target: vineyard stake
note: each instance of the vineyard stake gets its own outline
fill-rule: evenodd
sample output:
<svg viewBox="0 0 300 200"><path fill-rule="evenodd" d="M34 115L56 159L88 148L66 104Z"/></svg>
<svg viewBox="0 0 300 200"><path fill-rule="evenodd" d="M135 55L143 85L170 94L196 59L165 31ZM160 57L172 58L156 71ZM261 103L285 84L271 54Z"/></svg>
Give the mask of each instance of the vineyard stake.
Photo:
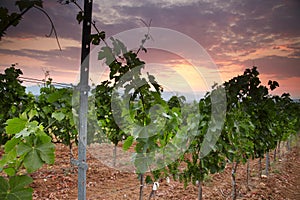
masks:
<svg viewBox="0 0 300 200"><path fill-rule="evenodd" d="M93 0L84 0L84 14L82 34L81 60L80 79L79 88L80 94L79 117L79 132L78 155L78 163L77 161L78 169L78 200L86 200L86 172L88 167L86 161L86 155L87 133L87 124L88 102L88 97L89 87L88 83L89 77L89 62L90 44L91 26L92 12L92 8Z"/></svg>

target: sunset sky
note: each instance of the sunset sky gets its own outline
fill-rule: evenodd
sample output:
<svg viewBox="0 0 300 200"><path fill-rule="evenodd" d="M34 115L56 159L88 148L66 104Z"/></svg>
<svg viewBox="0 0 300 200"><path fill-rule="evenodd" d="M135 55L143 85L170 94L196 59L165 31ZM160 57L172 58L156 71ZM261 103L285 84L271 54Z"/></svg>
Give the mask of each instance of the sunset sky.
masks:
<svg viewBox="0 0 300 200"><path fill-rule="evenodd" d="M228 1L220 0L140 0L94 0L93 11L93 18L100 29L106 32L108 37L130 29L145 27L140 18L147 22L152 21L151 26L165 28L179 32L194 40L205 49L216 65L223 82L239 74L243 73L244 69L257 65L263 85L266 85L269 79L279 81L280 86L275 93L280 94L284 92L289 92L293 98L300 98L300 0L232 0ZM18 67L22 69L25 77L43 79L45 70L50 71L50 76L57 82L74 83L78 74L80 62L81 29L82 25L75 20L79 9L73 5L61 5L55 0L44 0L44 8L52 18L56 28L63 51L59 51L56 41L53 36L49 38L45 37L49 33L51 26L47 19L42 13L35 9L29 11L17 27L11 27L0 42L0 72L14 63L18 63ZM191 87L196 87L200 90L204 90L200 78L193 78L193 73L188 68L189 63L179 56L167 52L161 53L150 49L146 55L141 55L149 65L149 69L155 70L155 65L150 63L157 63L159 73L164 75L166 80L170 81L179 78L193 80L189 82ZM1 0L0 4L14 10L14 1L8 0ZM83 0L79 0L78 4L83 5ZM143 38L137 38L138 42ZM177 86L174 82L173 87Z"/></svg>

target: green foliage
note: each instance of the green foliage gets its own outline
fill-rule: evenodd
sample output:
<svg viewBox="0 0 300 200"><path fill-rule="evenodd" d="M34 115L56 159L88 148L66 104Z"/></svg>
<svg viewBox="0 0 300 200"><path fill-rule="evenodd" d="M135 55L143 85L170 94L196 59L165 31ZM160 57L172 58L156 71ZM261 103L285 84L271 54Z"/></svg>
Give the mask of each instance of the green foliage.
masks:
<svg viewBox="0 0 300 200"><path fill-rule="evenodd" d="M300 129L300 104L293 102L287 94L273 97L269 95L267 87L261 85L256 67L245 70L244 74L233 78L221 86L226 90L227 100L227 110L224 128L219 118L214 118L212 106L212 93L218 92L218 87L199 101L199 113L193 115L194 111L185 108L193 107L185 102L185 97L173 97L167 102L160 97L163 90L152 75L142 76L142 71L145 63L139 59L137 54L141 50L147 52L143 45L149 38L148 33L137 52L128 51L125 45L117 39L111 38L112 47L106 46L102 47L98 55L98 60L104 60L110 70L109 79L96 86L92 93L96 103L90 108L89 113L96 111L96 119L89 119L89 122L98 122L103 133L116 145L125 138L123 149L127 150L134 145L136 153L134 159L137 173L144 173L149 169L159 153L164 156L158 164L162 168L153 172L154 179L171 174L174 179L178 178L186 185L191 182L203 181L208 174L212 174L223 170L226 164L225 159L237 163L241 162L245 163L251 157L263 157L266 152L276 147L277 143L288 138ZM5 153L0 160L0 170L9 175L8 180L0 176L0 199L32 199L32 189L27 186L33 181L30 177L18 174L23 167L28 174L34 172L44 164L52 164L54 160L54 146L50 139L69 145L77 139L76 122L74 122L71 101L73 93L71 89L66 88L58 89L51 85L51 79L41 90L41 94L35 104L32 96L26 94L18 79L22 72L13 66L5 70L5 74L0 74L0 91L3 97L0 103L0 144L4 144ZM31 8L36 6L42 8L42 0L18 0L15 5L19 8L20 13L9 13L8 9L0 7L0 40L8 27L17 25L24 14ZM97 33L90 36L90 42L96 46L106 39L105 32L96 29ZM165 167L166 163L174 156L167 152L182 151L188 143L191 139L189 149L174 162ZM88 132L88 144L98 141L101 136L93 130ZM84 20L84 14L82 10L75 16L79 24ZM268 81L269 89L273 90L279 86L277 81ZM77 3L73 0L66 1L59 0L61 4ZM178 168L182 161L186 167L182 170ZM151 177L147 175L146 184L153 181ZM219 140L216 133L223 128ZM192 122L196 118L199 122Z"/></svg>
<svg viewBox="0 0 300 200"><path fill-rule="evenodd" d="M274 123L273 130L276 134L276 136L277 142L282 141L286 141L292 134L296 134L299 129L300 114L300 104L296 102L293 101L290 97L290 95L285 93L281 96L275 96L272 98L276 106L275 106L273 110L274 116Z"/></svg>
<svg viewBox="0 0 300 200"><path fill-rule="evenodd" d="M199 103L200 117L198 133L195 137L186 153L182 158L178 160L178 163L185 162L187 166L182 170L175 170L175 174L179 174L179 180L183 182L186 187L189 182L195 183L198 181L203 181L206 175L215 173L223 170L226 164L225 159L235 163L245 163L250 158L259 157L263 157L265 153L276 147L278 142L286 139L292 134L299 130L299 104L292 101L287 93L280 97L277 96L273 97L268 94L268 88L262 85L258 77L259 73L255 66L251 69L246 69L244 74L233 78L221 86L225 88L227 99L227 105L226 120L219 139L215 144L210 142L214 134L210 134L208 138L205 134L209 131L213 133L215 129L221 129L214 121L221 121L212 118L211 97L209 92ZM279 86L278 82L269 80L268 85L272 91ZM178 103L176 98L172 98L169 104L170 107L177 107ZM201 157L202 152L212 150L209 154ZM218 90L213 89L212 93ZM212 147L208 144L214 144Z"/></svg>
<svg viewBox="0 0 300 200"><path fill-rule="evenodd" d="M132 136L128 136L126 140L124 142L123 146L123 150L127 151L132 145L134 140L134 137Z"/></svg>
<svg viewBox="0 0 300 200"><path fill-rule="evenodd" d="M133 130L132 135L127 138L123 146L125 150L130 148L130 147L135 139L137 143L135 149L138 153L135 158L135 164L139 173L143 173L148 170L149 160L145 152L150 152L158 145L154 142L158 139L155 137L151 137L151 133L148 132L149 128L148 126L151 122L150 110L153 106L162 102L162 100L160 96L161 88L149 73L147 79L141 77L141 70L144 66L144 62L140 60L135 53L131 51L127 52L125 45L119 40L111 38L113 47L103 47L99 53L98 59L104 59L110 70L110 74L109 75L110 81L106 81L96 88L96 92L102 96L96 94L97 109L98 119L100 120L102 125L106 125L105 129L107 134L114 144L116 144L125 136L127 137L130 133L128 130ZM125 88L124 93L119 95L118 88ZM124 127L119 127L117 123L126 125ZM126 135L124 130L128 131ZM120 59L115 59L116 56ZM112 106L115 108L112 110Z"/></svg>
<svg viewBox="0 0 300 200"><path fill-rule="evenodd" d="M51 142L51 138L44 132L44 127L35 120L31 121L25 113L19 118L15 118L8 120L6 129L9 130L8 134L12 134L15 136L5 144L5 153L2 158L0 162L0 169L6 169L9 175L14 175L13 172L17 173L20 167L24 166L28 173L32 173L41 167L45 163L50 164L54 164L54 146ZM19 123L16 127L17 121Z"/></svg>
<svg viewBox="0 0 300 200"><path fill-rule="evenodd" d="M224 149L222 142L223 141L218 138L216 143L212 142L216 139L212 138L218 134L216 132L222 128L218 124L213 122L212 113L212 101L211 97L212 93L217 91L219 88L215 88L211 93L207 93L205 97L199 101L199 110L200 118L196 136L191 143L188 150L182 160L182 162L186 163L186 166L179 175L179 180L184 183L185 188L191 181L194 185L198 181L203 182L205 177L210 173L213 174L219 172L223 170L225 166L225 157L222 153ZM206 156L202 156L204 152L209 152Z"/></svg>
<svg viewBox="0 0 300 200"><path fill-rule="evenodd" d="M227 137L228 142L225 147L226 150L225 153L229 161L234 162L238 162L246 163L249 157L253 156L254 146L254 140L253 142L255 131L254 133L255 127L252 123L250 116L245 112L242 106L238 102L237 107L228 112L226 118L225 126L223 130L224 137Z"/></svg>
<svg viewBox="0 0 300 200"><path fill-rule="evenodd" d="M114 120L113 112L111 110L112 96L112 92L113 88L110 81L104 81L93 90L92 92L95 98L95 107L97 118L98 119L100 124L100 128L110 141L117 145L119 141L120 141L127 136L126 135L120 128ZM98 140L97 136L92 133L88 135L88 143L90 143Z"/></svg>
<svg viewBox="0 0 300 200"><path fill-rule="evenodd" d="M6 129L7 133L13 135L11 139L7 141L4 147L5 154L2 157L0 161L0 172L2 171L8 175L8 180L1 176L0 179L0 195L1 199L32 199L32 194L33 190L28 185L33 181L31 177L24 175L18 175L24 167L27 173L31 173L41 168L43 164L53 164L55 156L54 152L55 148L54 144L51 143L51 139L44 131L44 127L37 121L32 119L39 116L36 110L29 110L31 111L22 113L19 117L7 120L7 124Z"/></svg>
<svg viewBox="0 0 300 200"><path fill-rule="evenodd" d="M101 33L93 34L91 36L91 43L95 45L99 45L101 40L105 40L105 32L103 31L99 32Z"/></svg>
<svg viewBox="0 0 300 200"><path fill-rule="evenodd" d="M11 199L18 200L30 200L32 199L32 195L33 189L28 187L29 184L33 181L31 177L24 175L20 175L22 176L14 176L10 177L7 181L4 177L0 176L0 199L5 200L13 200Z"/></svg>
<svg viewBox="0 0 300 200"><path fill-rule="evenodd" d="M176 96L172 96L168 102L167 103L170 109L173 109L174 107L177 108L181 108L181 106L186 100L187 99L183 96L178 97Z"/></svg>
<svg viewBox="0 0 300 200"><path fill-rule="evenodd" d="M249 154L253 157L262 157L267 150L271 148L271 144L273 137L270 131L270 128L272 120L272 102L269 97L267 87L260 85L261 82L258 77L259 73L256 67L251 68L253 69L246 69L243 75L239 75L224 83L227 95L228 106L227 107L227 122L226 131L230 132L231 136L229 139L233 140L240 137L231 137L237 134L241 130L243 135L247 136L247 141L245 141L245 146L249 145L247 152L243 152L244 159L247 159ZM269 82L274 88L277 86L278 82ZM239 145L239 147L234 152L239 150L239 148L243 147L243 143ZM240 160L240 155L237 155L235 159ZM232 123L237 119L239 119L238 123ZM242 116L233 116L238 114ZM253 142L253 148L250 147ZM244 133L249 130L251 132ZM231 142L235 145L234 141ZM252 129L254 125L255 129Z"/></svg>
<svg viewBox="0 0 300 200"><path fill-rule="evenodd" d="M4 74L0 74L0 91L1 95L0 108L1 106L0 115L0 145L3 145L11 137L7 133L5 129L6 124L5 124L8 119L18 116L19 114L32 107L34 102L34 97L25 93L25 87L21 85L21 81L19 80L19 76L22 75L22 71L20 69L16 69L14 64L12 67L5 69Z"/></svg>
<svg viewBox="0 0 300 200"><path fill-rule="evenodd" d="M72 109L72 100L73 90L70 88L57 88L52 84L50 79L45 86L46 87L41 88L37 103L37 108L39 113L38 120L42 123L46 125L45 131L57 142L61 142L66 145L70 145L74 140L77 144L77 135L76 124L74 121Z"/></svg>
<svg viewBox="0 0 300 200"><path fill-rule="evenodd" d="M295 125L291 125L290 121L297 121L297 116L292 117L294 112L283 111L283 107L290 105L289 101L287 98L283 104L283 99L277 97L273 97L269 95L268 88L260 84L259 76L256 66L251 69L246 69L243 75L235 77L224 84L227 94L228 106L227 104L226 124L223 133L226 142L225 145L225 153L228 160L235 163L232 173L233 183L233 198L235 198L235 172L237 165L241 162L245 163L250 158L263 158L265 153L276 147L278 142L279 142L283 139L285 134L287 138L295 129ZM271 90L273 90L279 86L278 82L269 80L268 84ZM281 121L284 121L287 120L285 125L282 126Z"/></svg>

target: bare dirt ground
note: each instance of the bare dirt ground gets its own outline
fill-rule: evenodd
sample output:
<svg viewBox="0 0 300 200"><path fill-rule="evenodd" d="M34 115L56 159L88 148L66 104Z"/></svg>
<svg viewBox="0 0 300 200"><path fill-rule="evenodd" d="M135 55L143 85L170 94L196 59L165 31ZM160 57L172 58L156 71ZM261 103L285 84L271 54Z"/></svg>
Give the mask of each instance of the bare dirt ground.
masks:
<svg viewBox="0 0 300 200"><path fill-rule="evenodd" d="M250 161L250 179L248 188L246 185L246 165L239 165L237 173L238 199L247 199L264 200L268 199L281 200L300 200L300 146L298 142L298 146L293 147L291 151L284 154L279 161L273 163L272 152L271 155L271 167L269 176L261 178L258 175L258 160L254 160ZM56 147L56 160L54 165L50 166L46 166L31 175L34 179L34 183L31 185L34 189L34 199L38 200L59 199L77 199L77 171L76 166L73 170L69 161L69 152L68 147L58 144ZM121 172L103 165L99 160L91 156L89 151L87 158L89 166L87 177L87 199L114 200L132 199L135 200L139 198L139 189L140 185L136 174L132 173ZM228 164L224 172L209 176L203 187L203 199L223 200L230 199L231 187L231 164ZM177 199L184 200L197 199L198 186L189 185L185 190L182 183L171 180L169 184L165 179L160 182L160 186L154 199ZM150 193L152 189L152 185L146 185L144 189L144 199L148 199Z"/></svg>

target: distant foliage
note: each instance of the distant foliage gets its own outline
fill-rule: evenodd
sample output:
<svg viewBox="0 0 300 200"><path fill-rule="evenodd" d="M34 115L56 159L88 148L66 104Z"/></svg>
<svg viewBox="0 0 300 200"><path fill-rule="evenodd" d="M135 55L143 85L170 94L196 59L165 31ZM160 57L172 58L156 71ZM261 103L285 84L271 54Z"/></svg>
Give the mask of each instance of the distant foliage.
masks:
<svg viewBox="0 0 300 200"><path fill-rule="evenodd" d="M32 95L28 95L25 91L25 87L21 85L22 82L18 79L21 74L22 76L22 72L20 69L16 69L14 64L12 67L5 69L4 74L0 74L0 91L1 95L0 108L1 106L0 113L0 145L5 144L10 137L5 131L6 121L11 118L16 117L21 113L31 108L33 104L34 98Z"/></svg>

